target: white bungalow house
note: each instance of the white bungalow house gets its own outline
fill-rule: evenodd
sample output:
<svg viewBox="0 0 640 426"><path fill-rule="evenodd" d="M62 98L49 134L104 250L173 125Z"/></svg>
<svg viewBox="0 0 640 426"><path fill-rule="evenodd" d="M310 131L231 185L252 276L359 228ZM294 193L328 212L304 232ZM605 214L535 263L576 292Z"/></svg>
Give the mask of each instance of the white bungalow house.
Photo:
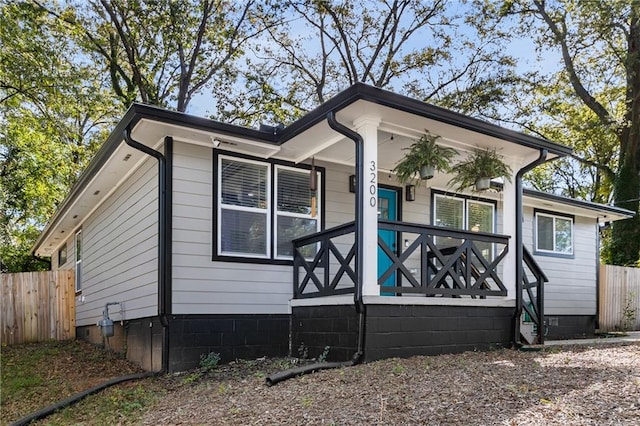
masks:
<svg viewBox="0 0 640 426"><path fill-rule="evenodd" d="M152 370L176 371L196 367L202 354L218 351L224 360L296 354L299 348L316 357L328 346L330 360L363 360L509 346L555 338L593 335L597 316L598 224L631 217L630 211L522 189L522 174L536 165L571 153L570 148L363 84L356 84L290 125L252 129L137 104L128 110L41 234L32 252L40 256L51 256L53 269L75 269L77 336L101 343L110 319L115 322L115 336L107 339L109 346L126 348L127 357ZM439 174L419 187L401 185L392 171L410 144L427 130L464 155L477 147L497 148L513 170L513 178L491 191L457 193L447 185L451 176ZM315 191L309 190L312 170L316 178Z"/></svg>

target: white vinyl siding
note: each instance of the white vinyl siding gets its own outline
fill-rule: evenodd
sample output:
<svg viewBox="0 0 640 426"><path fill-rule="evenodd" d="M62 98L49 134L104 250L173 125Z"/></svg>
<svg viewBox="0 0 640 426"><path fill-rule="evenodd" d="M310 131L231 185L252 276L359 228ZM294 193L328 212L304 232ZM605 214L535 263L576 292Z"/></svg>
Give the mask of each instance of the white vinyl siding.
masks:
<svg viewBox="0 0 640 426"><path fill-rule="evenodd" d="M173 232L172 309L174 314L288 314L288 303L293 290L291 265L273 264L256 264L245 262L212 261L214 244L213 240L214 230L218 225L214 220L213 173L219 173L219 169L213 170L213 149L184 143L176 139L174 147L173 188Z"/></svg>
<svg viewBox="0 0 640 426"><path fill-rule="evenodd" d="M158 315L157 300L158 206L158 186L157 161L150 158L128 177L123 185L118 188L82 225L83 244L82 249L82 296L76 301L77 326L95 325L97 320L101 318L105 304L109 302L123 302L124 320Z"/></svg>
<svg viewBox="0 0 640 426"><path fill-rule="evenodd" d="M548 256L542 253L536 254L534 250L535 244L535 216L533 207L525 206L524 211L523 235L525 244L550 281L545 286L545 315L596 315L596 219L578 216L573 219L572 237L573 241L573 257Z"/></svg>

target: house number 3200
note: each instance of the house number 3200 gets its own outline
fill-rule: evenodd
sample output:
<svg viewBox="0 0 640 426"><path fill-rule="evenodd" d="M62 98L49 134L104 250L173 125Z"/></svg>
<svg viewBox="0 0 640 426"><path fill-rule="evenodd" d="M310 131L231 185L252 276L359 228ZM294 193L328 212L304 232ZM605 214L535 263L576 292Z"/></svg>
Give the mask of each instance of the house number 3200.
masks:
<svg viewBox="0 0 640 426"><path fill-rule="evenodd" d="M370 207L376 207L377 203L377 169L375 161L371 161L369 170L370 172L369 177L370 175L370 182L369 191L371 196L370 199Z"/></svg>

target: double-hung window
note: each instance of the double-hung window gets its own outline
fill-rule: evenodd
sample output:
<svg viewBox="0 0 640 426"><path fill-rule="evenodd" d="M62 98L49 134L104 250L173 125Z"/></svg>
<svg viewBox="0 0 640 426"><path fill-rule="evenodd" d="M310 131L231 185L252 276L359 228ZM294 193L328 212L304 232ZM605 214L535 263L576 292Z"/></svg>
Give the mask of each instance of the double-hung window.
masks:
<svg viewBox="0 0 640 426"><path fill-rule="evenodd" d="M316 171L318 186L316 193L310 191L310 170L276 164L258 160L219 155L217 162L218 179L217 200L217 256L229 256L242 258L291 260L293 254L292 239L320 231L320 217L321 171Z"/></svg>
<svg viewBox="0 0 640 426"><path fill-rule="evenodd" d="M573 256L573 217L560 215L539 211L535 211L536 230L535 247L535 251L540 254L547 254L563 256Z"/></svg>
<svg viewBox="0 0 640 426"><path fill-rule="evenodd" d="M435 193L433 200L434 205L433 224L436 226L440 226L475 232L480 232L495 233L495 204L491 202L472 199L459 196L450 196ZM492 253L492 244L487 242L475 242L476 246L481 250L486 257L491 257ZM448 246L454 246L461 242L457 239L441 237L437 239L437 245Z"/></svg>

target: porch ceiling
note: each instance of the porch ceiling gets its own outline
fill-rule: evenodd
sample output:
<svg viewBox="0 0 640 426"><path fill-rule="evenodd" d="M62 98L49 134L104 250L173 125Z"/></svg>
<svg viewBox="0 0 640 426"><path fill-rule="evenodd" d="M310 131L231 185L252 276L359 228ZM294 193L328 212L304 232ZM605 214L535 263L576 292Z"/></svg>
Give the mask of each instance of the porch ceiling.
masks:
<svg viewBox="0 0 640 426"><path fill-rule="evenodd" d="M337 120L347 126L355 129L353 123L363 116L379 118L378 133L378 166L380 171L391 171L404 154L403 149L408 147L427 130L433 134L440 136L442 145L454 147L461 153L461 158L465 157L466 153L477 147L486 148L497 148L507 159L516 164L536 156L539 150L533 148L471 130L455 125L363 100L359 100L342 109L336 114ZM355 151L353 142L329 128L326 120L322 120L313 126L283 143L273 157L288 161L301 162L313 157L319 160L353 166L355 162ZM554 154L549 154L549 159L557 156Z"/></svg>

